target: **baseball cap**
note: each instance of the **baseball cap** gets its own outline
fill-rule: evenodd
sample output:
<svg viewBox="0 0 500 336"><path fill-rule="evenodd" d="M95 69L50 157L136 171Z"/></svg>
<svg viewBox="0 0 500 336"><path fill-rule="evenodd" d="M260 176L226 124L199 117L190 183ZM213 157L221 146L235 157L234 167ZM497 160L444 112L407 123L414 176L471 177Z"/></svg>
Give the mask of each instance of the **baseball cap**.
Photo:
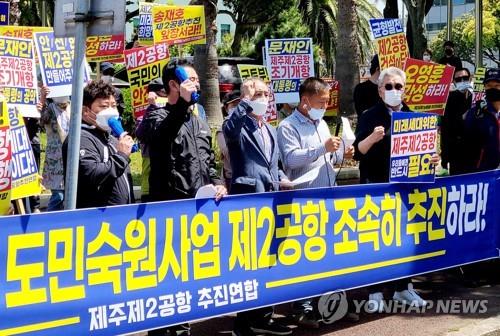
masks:
<svg viewBox="0 0 500 336"><path fill-rule="evenodd" d="M100 64L100 68L101 72L104 71L108 70L109 69L114 69L114 68L113 64L112 64L108 62L104 62Z"/></svg>
<svg viewBox="0 0 500 336"><path fill-rule="evenodd" d="M489 81L493 80L500 81L500 69L498 68L491 68L486 71L485 76L483 82L483 84L487 83Z"/></svg>
<svg viewBox="0 0 500 336"><path fill-rule="evenodd" d="M241 98L241 94L239 90L233 90L225 95L223 99L223 104L225 105L235 101Z"/></svg>
<svg viewBox="0 0 500 336"><path fill-rule="evenodd" d="M165 89L164 88L163 82L161 78L157 78L152 80L151 80L149 84L148 85L148 92L157 92Z"/></svg>

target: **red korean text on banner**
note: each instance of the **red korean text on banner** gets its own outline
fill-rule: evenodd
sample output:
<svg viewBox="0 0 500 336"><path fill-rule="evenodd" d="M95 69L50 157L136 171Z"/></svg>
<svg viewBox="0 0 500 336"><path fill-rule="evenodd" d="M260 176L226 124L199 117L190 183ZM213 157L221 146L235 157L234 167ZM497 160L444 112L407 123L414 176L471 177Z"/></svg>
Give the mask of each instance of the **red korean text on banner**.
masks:
<svg viewBox="0 0 500 336"><path fill-rule="evenodd" d="M418 112L428 112L442 115L444 111L454 73L454 67L408 58L405 64L406 83L404 100L411 110Z"/></svg>
<svg viewBox="0 0 500 336"><path fill-rule="evenodd" d="M91 62L116 61L123 61L123 53L125 45L124 35L107 35L103 36L89 36L86 41L87 45L86 52L87 61Z"/></svg>

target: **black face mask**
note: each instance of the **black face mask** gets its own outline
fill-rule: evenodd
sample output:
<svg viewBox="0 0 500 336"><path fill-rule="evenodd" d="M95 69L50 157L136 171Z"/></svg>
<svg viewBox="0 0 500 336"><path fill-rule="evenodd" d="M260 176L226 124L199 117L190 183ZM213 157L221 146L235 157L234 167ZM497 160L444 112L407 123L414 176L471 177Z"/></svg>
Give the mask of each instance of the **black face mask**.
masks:
<svg viewBox="0 0 500 336"><path fill-rule="evenodd" d="M500 101L500 89L492 88L485 90L485 96L487 101L491 103L494 102Z"/></svg>
<svg viewBox="0 0 500 336"><path fill-rule="evenodd" d="M447 56L449 56L453 55L453 50L451 49L445 49L445 51L444 51Z"/></svg>

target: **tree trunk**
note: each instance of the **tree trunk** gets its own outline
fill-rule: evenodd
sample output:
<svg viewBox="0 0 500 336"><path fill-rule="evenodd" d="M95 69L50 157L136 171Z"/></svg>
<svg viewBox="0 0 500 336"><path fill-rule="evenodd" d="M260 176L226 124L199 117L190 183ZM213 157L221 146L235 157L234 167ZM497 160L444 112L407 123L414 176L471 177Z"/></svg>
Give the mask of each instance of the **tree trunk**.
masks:
<svg viewBox="0 0 500 336"><path fill-rule="evenodd" d="M336 78L339 82L340 86L340 105L339 114L348 115L354 113L353 99L352 95L354 88L359 82L359 46L357 42L357 19L355 0L338 0L338 35L336 57Z"/></svg>
<svg viewBox="0 0 500 336"><path fill-rule="evenodd" d="M397 18L399 17L398 6L398 0L386 0L386 4L383 11L384 18Z"/></svg>
<svg viewBox="0 0 500 336"><path fill-rule="evenodd" d="M9 24L12 25L18 25L20 24L21 12L19 6L19 4L20 0L10 0L9 3L10 3Z"/></svg>
<svg viewBox="0 0 500 336"><path fill-rule="evenodd" d="M217 11L217 3L209 0L197 0L196 2L192 1L191 4L199 4L205 6L207 44L196 46L194 54L194 66L198 74L202 91L201 100L201 104L205 107L209 125L213 128L219 128L223 121L220 103L220 99L218 75L218 61L216 45L216 41L217 27L216 23Z"/></svg>
<svg viewBox="0 0 500 336"><path fill-rule="evenodd" d="M426 3L426 0L403 0L405 4L408 11L407 38L409 46L411 57L421 59L424 52L427 46L427 40L425 34L424 21L428 6Z"/></svg>
<svg viewBox="0 0 500 336"><path fill-rule="evenodd" d="M234 35L233 42L231 46L231 52L232 56L236 56L234 57L240 56L241 52L241 47L244 36L246 32L246 29L241 26L242 25L237 22L236 23L235 33Z"/></svg>

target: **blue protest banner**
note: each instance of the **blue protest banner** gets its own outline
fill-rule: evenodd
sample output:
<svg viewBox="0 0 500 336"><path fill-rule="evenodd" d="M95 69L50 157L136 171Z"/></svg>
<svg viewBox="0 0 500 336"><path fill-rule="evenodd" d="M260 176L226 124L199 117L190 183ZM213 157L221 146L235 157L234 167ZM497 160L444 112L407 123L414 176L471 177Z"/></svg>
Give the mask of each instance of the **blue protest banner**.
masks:
<svg viewBox="0 0 500 336"><path fill-rule="evenodd" d="M74 38L55 38L53 32L34 32L34 40L39 60L43 83L50 88L49 98L52 97L71 96L73 73L74 45ZM90 77L87 62L84 70L85 81L89 81Z"/></svg>
<svg viewBox="0 0 500 336"><path fill-rule="evenodd" d="M486 259L497 258L500 239L498 200L500 170L489 172L437 179L434 184L379 184L231 196L218 203L211 199L175 201L0 218L0 298L0 334L12 335L27 332L39 335L113 335L130 333L314 296L327 292L358 287Z"/></svg>
<svg viewBox="0 0 500 336"><path fill-rule="evenodd" d="M435 177L435 170L431 162L432 155L436 153L437 147L437 126L438 122L437 115L428 113L406 112L392 113L391 135L390 182L433 182Z"/></svg>
<svg viewBox="0 0 500 336"><path fill-rule="evenodd" d="M5 26L5 25L9 25L9 19L10 3L8 2L1 2L0 0L0 25Z"/></svg>
<svg viewBox="0 0 500 336"><path fill-rule="evenodd" d="M369 19L370 26L374 39L377 39L397 34L404 33L404 30L400 19Z"/></svg>

